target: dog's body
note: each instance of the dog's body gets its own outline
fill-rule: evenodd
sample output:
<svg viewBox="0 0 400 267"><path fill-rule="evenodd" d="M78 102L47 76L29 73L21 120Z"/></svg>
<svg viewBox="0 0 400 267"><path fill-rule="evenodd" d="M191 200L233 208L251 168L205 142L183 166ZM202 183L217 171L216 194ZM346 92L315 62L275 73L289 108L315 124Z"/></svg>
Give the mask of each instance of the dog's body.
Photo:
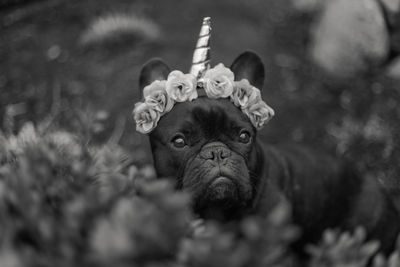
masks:
<svg viewBox="0 0 400 267"><path fill-rule="evenodd" d="M156 128L150 135L150 141L157 174L162 177L177 177L177 188L186 190L192 193L194 211L203 217L224 220L237 219L249 214L266 215L276 203L285 198L292 204L294 221L303 229L302 243L314 242L318 240L326 227L348 229L361 225L365 226L370 237L380 239L384 250L393 247L397 234L400 230L400 218L393 206L377 183L371 177L361 178L344 163L337 159L296 145L290 145L278 147L258 143L256 130L246 115L227 99L213 99L205 97L200 97L192 102L177 103L170 112L162 117ZM261 90L264 78L264 68L259 57L252 53L248 52L241 55L233 64L231 68L235 75L236 80L246 79ZM169 72L168 67L159 60L153 60L143 68L140 79L141 88L157 79L165 79Z"/></svg>
<svg viewBox="0 0 400 267"><path fill-rule="evenodd" d="M271 180L271 184L277 188L291 204L293 209L293 216L295 223L301 226L303 237L299 242L300 246L319 240L324 229L333 228L344 230L352 230L357 226L364 226L370 238L380 240L382 251L388 252L392 250L400 230L400 218L393 204L375 179L371 177L361 177L354 171L350 165L335 158L311 149L297 145L286 145L277 147L262 145L265 164L265 171L262 176ZM255 206L255 213L260 214L267 212L270 200L263 192L269 191L265 188L260 190L260 196Z"/></svg>

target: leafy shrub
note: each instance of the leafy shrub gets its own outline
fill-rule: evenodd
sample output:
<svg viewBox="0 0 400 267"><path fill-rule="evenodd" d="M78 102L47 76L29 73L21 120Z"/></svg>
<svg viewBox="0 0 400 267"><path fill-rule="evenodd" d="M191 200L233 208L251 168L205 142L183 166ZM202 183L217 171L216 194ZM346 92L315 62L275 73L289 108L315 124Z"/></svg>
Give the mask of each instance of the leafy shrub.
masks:
<svg viewBox="0 0 400 267"><path fill-rule="evenodd" d="M87 145L84 138L63 130L38 130L31 124L26 124L17 135L0 135L0 260L1 266L209 266L295 266L299 264L289 246L300 235L299 229L290 223L290 207L283 202L266 218L251 217L231 225L220 225L215 222L197 220L190 210L190 196L183 192L176 192L171 181L155 178L154 172L150 166L137 167L131 155L116 144L108 144L101 147ZM374 256L379 244L365 241L365 233L359 228L354 234L327 231L321 243L309 247L311 258L308 266L364 266L371 260L374 267L399 267L400 246L388 259L381 255Z"/></svg>

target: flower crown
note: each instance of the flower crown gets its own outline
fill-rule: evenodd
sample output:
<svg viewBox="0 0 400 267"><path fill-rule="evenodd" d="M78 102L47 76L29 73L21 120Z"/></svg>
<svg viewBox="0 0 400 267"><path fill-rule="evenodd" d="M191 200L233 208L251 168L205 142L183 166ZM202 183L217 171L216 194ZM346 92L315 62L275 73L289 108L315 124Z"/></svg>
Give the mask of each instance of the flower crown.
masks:
<svg viewBox="0 0 400 267"><path fill-rule="evenodd" d="M133 112L136 123L136 130L141 133L145 134L149 133L156 127L158 122L162 116L171 110L176 102L180 102L191 101L198 98L198 93L197 88L203 88L207 97L216 99L221 98L229 98L232 103L241 109L243 113L247 115L253 125L258 129L262 127L267 121L273 117L274 113L273 109L262 100L260 90L253 86L245 79L238 81L234 81L234 73L221 63L213 68L206 70L203 78L197 79L192 73L185 74L177 70L171 72L166 80L161 81L157 80L145 87L143 91L144 101L136 104Z"/></svg>
<svg viewBox="0 0 400 267"><path fill-rule="evenodd" d="M239 108L246 114L255 128L259 129L269 120L274 116L274 111L262 100L260 90L250 84L248 80L234 81L234 75L232 71L221 63L217 65L213 68L209 68L209 54L210 18L204 18L203 24L193 58L192 70L187 74L182 73L181 71L175 70L168 75L167 80L156 80L143 89L143 93L144 101L135 104L133 113L137 131L144 134L149 133L155 129L161 117L170 111L173 107L175 103L180 102L192 101L199 97L198 90L203 88L207 97L216 99L221 98L229 98L232 103Z"/></svg>

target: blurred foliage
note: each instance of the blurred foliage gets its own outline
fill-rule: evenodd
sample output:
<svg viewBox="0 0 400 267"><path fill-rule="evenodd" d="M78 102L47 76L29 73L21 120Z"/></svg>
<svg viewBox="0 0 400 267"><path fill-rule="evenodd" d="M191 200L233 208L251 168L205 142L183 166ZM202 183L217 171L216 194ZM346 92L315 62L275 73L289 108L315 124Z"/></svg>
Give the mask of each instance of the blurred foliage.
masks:
<svg viewBox="0 0 400 267"><path fill-rule="evenodd" d="M60 130L48 132L37 131L32 124L26 124L17 136L1 136L0 201L0 237L1 255L8 258L15 255L22 266L72 266L95 263L110 266L128 261L132 263L157 259L161 261L174 259L179 247L179 241L187 234L187 224L191 216L187 208L188 198L187 194L175 192L168 181L149 181L154 179L153 173L146 167L139 169L132 164L127 153L117 146L91 147L85 146L83 140L70 132ZM111 260L111 265L105 264Z"/></svg>
<svg viewBox="0 0 400 267"><path fill-rule="evenodd" d="M311 267L360 267L364 266L381 267L385 267L400 266L400 242L398 242L398 251L391 254L386 260L382 254L376 254L379 247L379 242L375 241L366 242L366 234L364 228L356 228L353 234L347 232L341 233L331 230L326 230L320 243L318 246L310 245L308 249L312 257L310 264Z"/></svg>
<svg viewBox="0 0 400 267"><path fill-rule="evenodd" d="M296 240L300 233L298 228L291 224L291 210L287 203L281 203L266 218L250 217L234 224L219 224L214 221L202 221L197 219L190 209L190 196L183 192L174 191L173 182L166 179L156 179L152 168L147 165L138 167L129 153L116 144L88 145L84 136L57 128L43 130L27 122L17 135L0 134L0 259L1 267L50 266L266 266L286 267L293 266L365 266L372 258L376 267L389 267L398 266L400 249L387 259L383 255L374 256L380 244L373 241L366 242L364 230L358 228L353 235L327 230L320 244L309 246L311 258L309 265L299 263L290 245Z"/></svg>

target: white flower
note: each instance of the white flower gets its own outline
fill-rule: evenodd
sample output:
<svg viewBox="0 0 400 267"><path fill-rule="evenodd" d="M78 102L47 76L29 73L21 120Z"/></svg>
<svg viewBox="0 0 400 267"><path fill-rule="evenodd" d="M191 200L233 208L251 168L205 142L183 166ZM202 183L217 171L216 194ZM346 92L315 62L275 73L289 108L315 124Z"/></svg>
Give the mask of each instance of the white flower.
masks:
<svg viewBox="0 0 400 267"><path fill-rule="evenodd" d="M145 99L145 103L152 107L157 111L161 113L161 115L171 110L174 104L174 100L171 99L168 95L166 91L166 81L160 81L156 80L151 84L145 87L143 91L143 94Z"/></svg>
<svg viewBox="0 0 400 267"><path fill-rule="evenodd" d="M136 121L136 130L141 133L145 134L150 132L156 127L158 122L160 118L160 113L147 103L140 102L136 104L133 112L135 123Z"/></svg>
<svg viewBox="0 0 400 267"><path fill-rule="evenodd" d="M144 98L145 98L150 95L154 92L159 91L165 91L166 87L166 82L165 80L159 81L161 80L156 80L151 83L151 84L146 86L143 90L143 94Z"/></svg>
<svg viewBox="0 0 400 267"><path fill-rule="evenodd" d="M247 79L242 79L242 80L234 83L234 87L233 92L231 96L231 100L234 104L242 109L246 109L249 106L260 101L261 99L261 95L260 90L256 88L249 83Z"/></svg>
<svg viewBox="0 0 400 267"><path fill-rule="evenodd" d="M174 101L178 102L191 101L197 98L198 96L196 88L197 84L196 77L192 74L184 74L180 71L175 70L171 72L168 76L166 83L166 89L167 93Z"/></svg>
<svg viewBox="0 0 400 267"><path fill-rule="evenodd" d="M213 98L225 98L231 95L233 91L234 79L234 74L230 69L226 67L221 63L213 68L206 71L204 75L204 88L208 97Z"/></svg>
<svg viewBox="0 0 400 267"><path fill-rule="evenodd" d="M264 124L274 116L274 110L265 103L265 102L261 100L249 106L245 109L243 109L243 111L249 118L251 122L257 129L261 128Z"/></svg>

